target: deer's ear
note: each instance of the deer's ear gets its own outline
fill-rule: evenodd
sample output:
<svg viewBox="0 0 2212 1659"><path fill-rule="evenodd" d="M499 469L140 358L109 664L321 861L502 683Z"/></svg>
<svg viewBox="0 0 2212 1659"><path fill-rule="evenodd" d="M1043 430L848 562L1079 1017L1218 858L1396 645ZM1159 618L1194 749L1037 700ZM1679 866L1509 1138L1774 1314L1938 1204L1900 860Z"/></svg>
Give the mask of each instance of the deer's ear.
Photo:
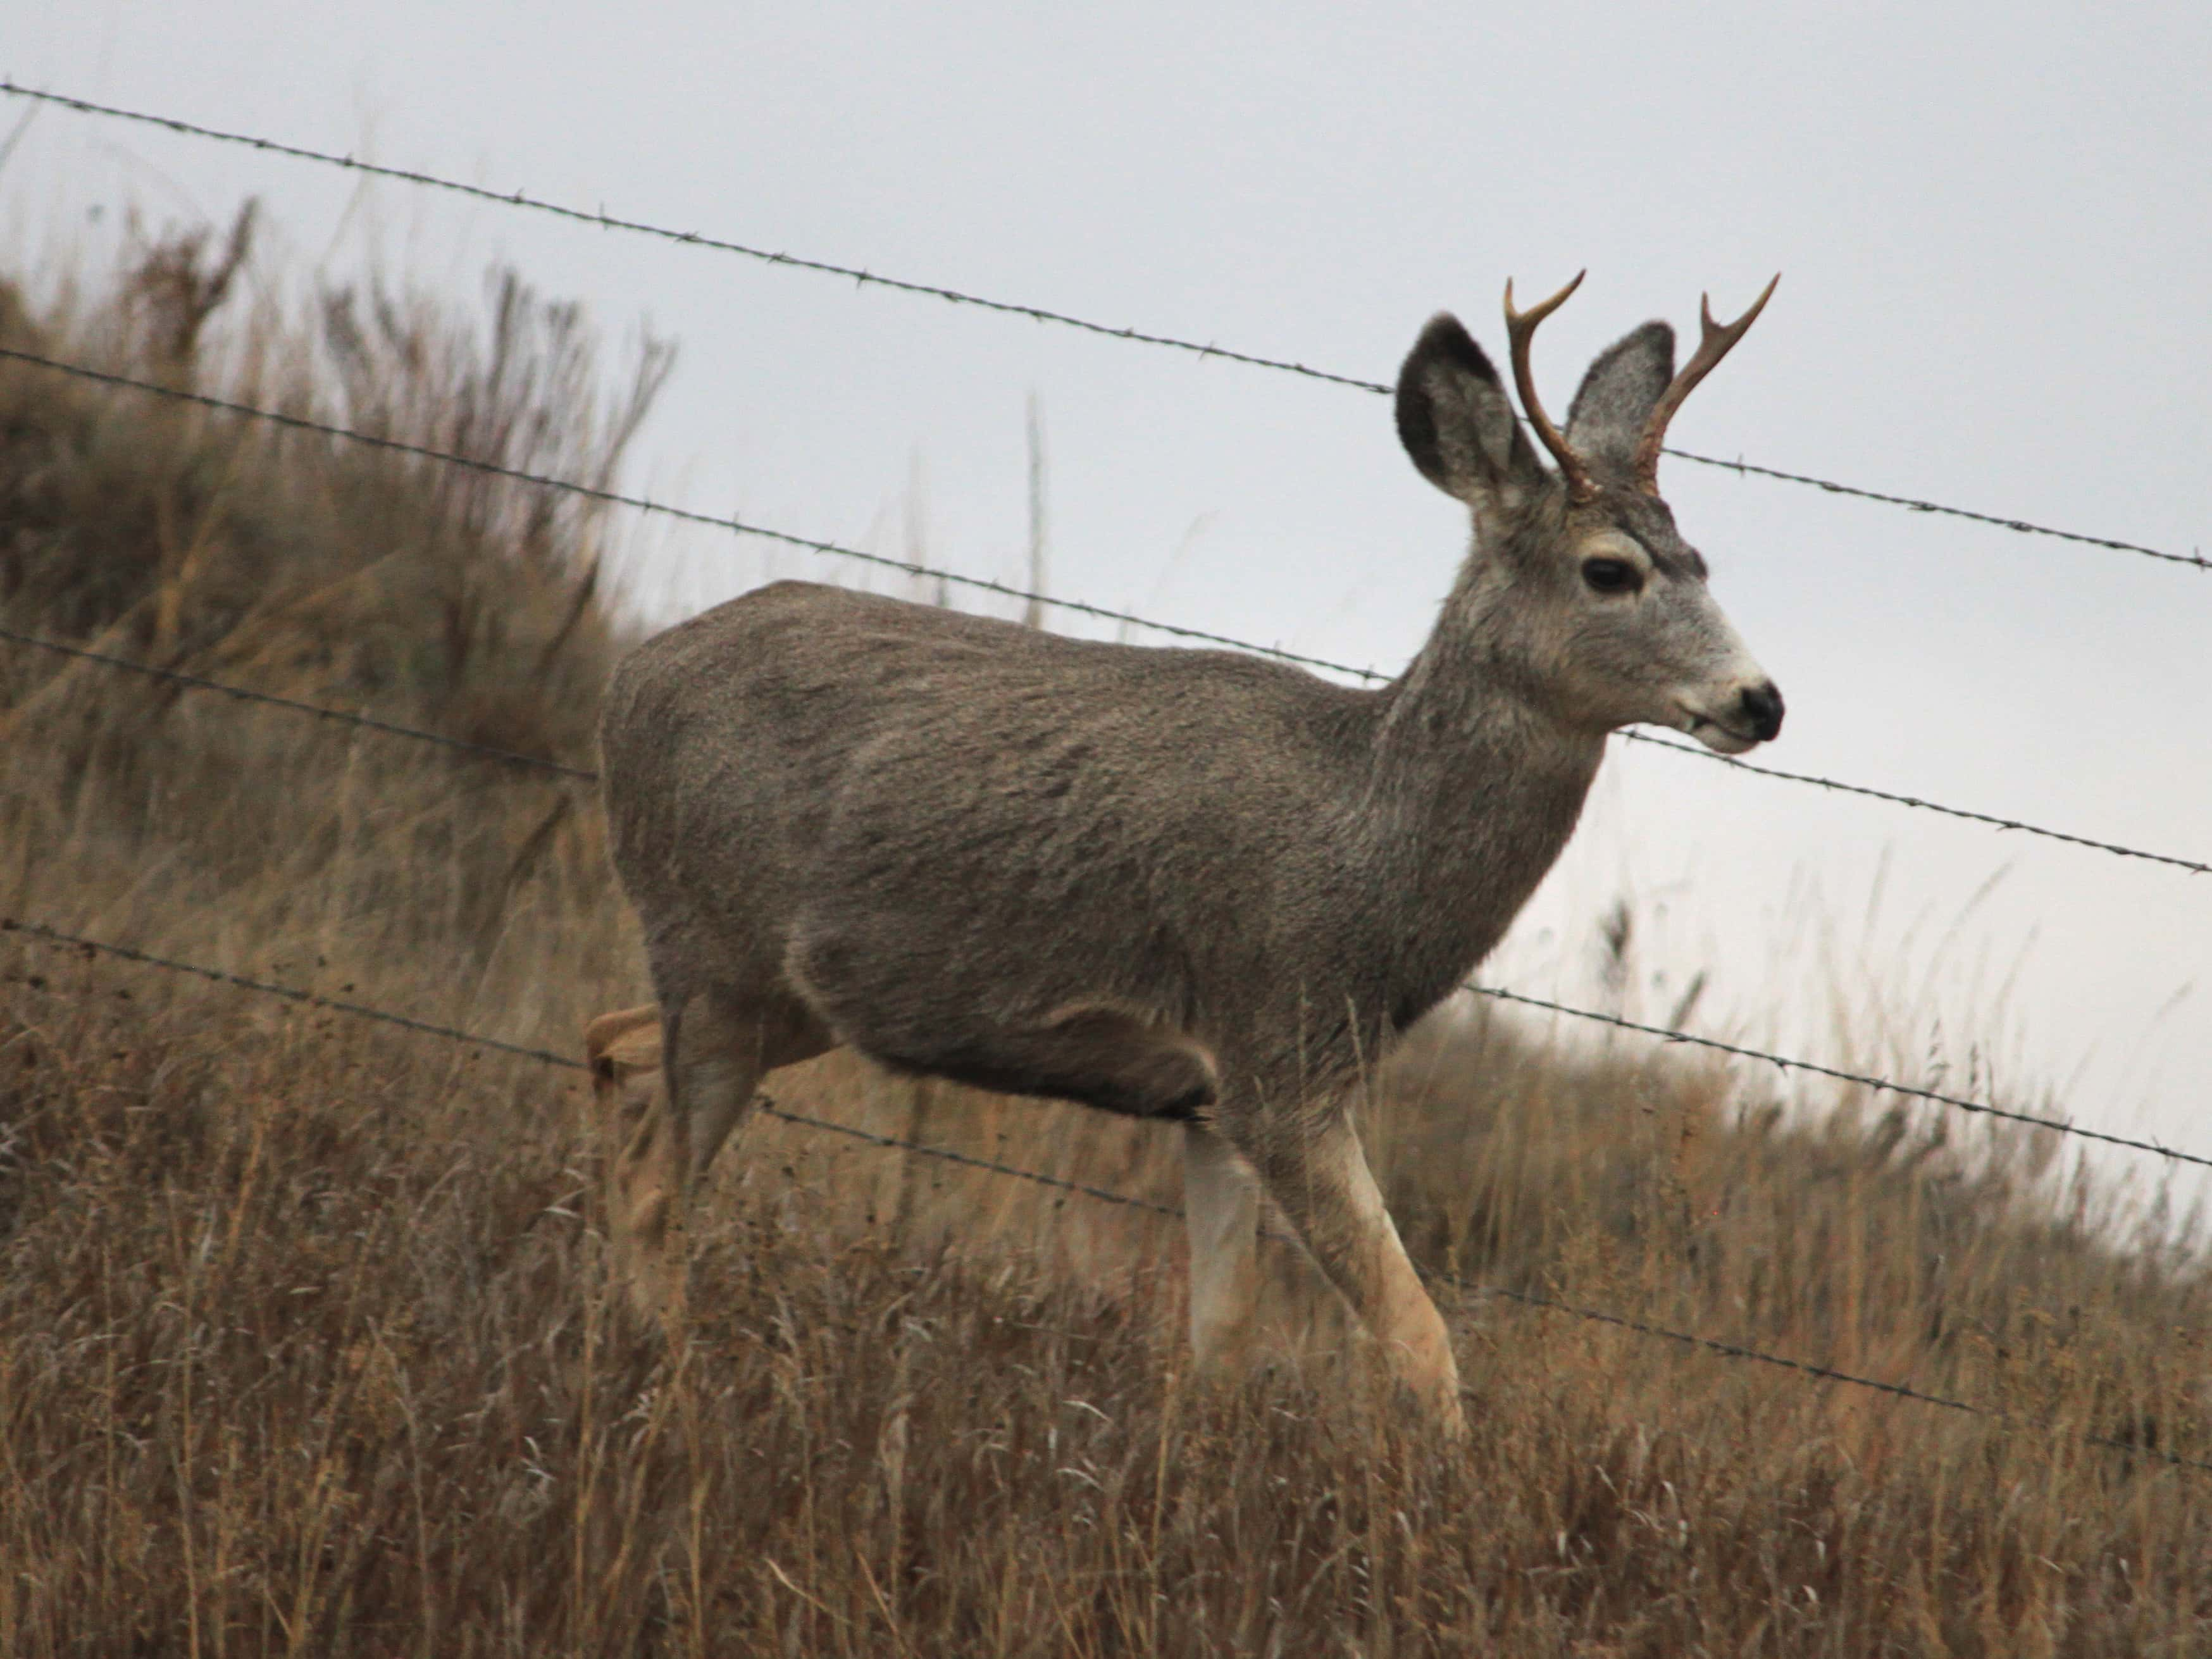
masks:
<svg viewBox="0 0 2212 1659"><path fill-rule="evenodd" d="M1396 390L1396 421L1402 444L1420 472L1439 489L1474 507L1508 505L1521 491L1542 488L1548 476L1515 417L1511 404L1491 362L1455 317L1441 313L1429 322L1401 367Z"/></svg>
<svg viewBox="0 0 2212 1659"><path fill-rule="evenodd" d="M1590 366L1571 406L1565 435L1570 447L1601 474L1624 475L1631 470L1632 454L1652 410L1674 376L1674 336L1669 325L1655 320L1638 328L1603 352Z"/></svg>

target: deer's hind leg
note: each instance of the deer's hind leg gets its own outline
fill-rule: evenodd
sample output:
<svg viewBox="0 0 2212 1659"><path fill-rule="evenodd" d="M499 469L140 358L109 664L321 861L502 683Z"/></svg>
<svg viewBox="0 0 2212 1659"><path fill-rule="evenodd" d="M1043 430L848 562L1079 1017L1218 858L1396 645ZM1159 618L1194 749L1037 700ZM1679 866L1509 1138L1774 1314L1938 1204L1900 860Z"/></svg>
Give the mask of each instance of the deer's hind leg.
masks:
<svg viewBox="0 0 2212 1659"><path fill-rule="evenodd" d="M672 1316L680 1310L688 1260L685 1223L689 1203L720 1146L745 1117L766 1073L827 1051L833 1041L816 1020L781 995L744 997L718 988L692 994L674 1011L648 1006L602 1017L586 1029L586 1044L608 1140L607 1210L611 1244L635 1304L648 1315ZM625 1090L633 1079L645 1085Z"/></svg>
<svg viewBox="0 0 2212 1659"><path fill-rule="evenodd" d="M672 1176L662 1072L663 1037L659 1006L649 1003L597 1017L585 1028L585 1048L603 1151L605 1211L611 1248L633 1305L644 1313L655 1312L663 1302L662 1267Z"/></svg>
<svg viewBox="0 0 2212 1659"><path fill-rule="evenodd" d="M1194 1122L1186 1126L1183 1159L1184 1205L1189 1249L1189 1325L1194 1358L1201 1370L1223 1375L1242 1370L1251 1358L1260 1288L1257 1249L1261 1189L1258 1174L1229 1143L1210 1127Z"/></svg>

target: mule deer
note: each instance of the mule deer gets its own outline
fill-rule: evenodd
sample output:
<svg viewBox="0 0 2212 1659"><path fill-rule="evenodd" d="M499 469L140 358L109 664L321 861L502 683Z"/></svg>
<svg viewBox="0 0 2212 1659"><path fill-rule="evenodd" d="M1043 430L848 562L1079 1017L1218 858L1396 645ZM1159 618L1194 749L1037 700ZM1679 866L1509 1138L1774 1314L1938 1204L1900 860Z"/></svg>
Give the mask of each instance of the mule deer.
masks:
<svg viewBox="0 0 2212 1659"><path fill-rule="evenodd" d="M780 581L719 606L647 641L614 675L600 731L614 862L641 920L658 1008L604 1016L586 1034L593 1069L611 1091L620 1072L661 1064L662 1085L613 1160L611 1224L641 1299L667 1299L681 1284L683 1207L766 1073L844 1043L894 1069L1182 1124L1191 1266L1190 1332L1200 1364L1234 1363L1249 1341L1261 1194L1269 1194L1408 1385L1456 1431L1462 1413L1449 1337L1387 1215L1347 1111L1363 1068L1463 981L1498 940L1569 838L1613 729L1650 721L1735 754L1777 735L1783 701L1708 593L1705 567L1657 494L1656 465L1670 416L1754 319L1773 288L1724 329L1705 309L1701 347L1678 375L1668 325L1649 322L1595 359L1559 431L1534 395L1530 337L1582 279L1524 313L1505 295L1512 367L1528 425L1559 467L1540 462L1486 355L1449 313L1428 324L1399 374L1396 426L1418 470L1471 510L1474 544L1429 640L1395 682L1357 690L1248 654L1091 642L833 587Z"/></svg>

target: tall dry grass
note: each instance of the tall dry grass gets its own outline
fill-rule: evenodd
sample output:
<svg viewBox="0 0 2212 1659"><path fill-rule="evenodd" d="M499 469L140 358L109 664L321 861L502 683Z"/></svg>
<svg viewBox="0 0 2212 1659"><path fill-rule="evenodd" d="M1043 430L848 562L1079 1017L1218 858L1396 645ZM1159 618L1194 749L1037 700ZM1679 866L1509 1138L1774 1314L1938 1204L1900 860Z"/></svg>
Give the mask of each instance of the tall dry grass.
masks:
<svg viewBox="0 0 2212 1659"><path fill-rule="evenodd" d="M1200 1387L1184 1372L1177 1228L1161 1218L758 1121L726 1158L704 1218L688 1339L671 1346L633 1328L611 1297L596 1210L597 1131L573 1073L0 935L0 1653L2192 1654L2212 1650L2212 1479L2084 1439L2206 1459L2203 1262L2169 1227L2142 1227L2054 1147L1636 1046L1577 1049L1551 1030L1467 1010L1433 1023L1376 1084L1366 1131L1410 1248L1430 1267L1972 1401L2002 1420L1962 1416L1480 1297L1453 1304L1476 1429L1455 1449L1402 1414L1291 1251L1274 1252L1279 1364L1244 1387ZM587 788L9 647L0 653L0 889L5 912L563 1050L583 1018L641 990ZM515 749L586 762L597 685L628 635L598 584L610 526L570 501L5 366L0 368L0 617L9 626ZM149 241L108 282L0 290L6 342L572 477L610 478L665 365L652 350L605 393L583 320L503 277L475 321L372 289L289 313L239 297L250 228ZM1173 1142L1139 1126L881 1077L835 1055L776 1081L792 1108L1174 1202Z"/></svg>

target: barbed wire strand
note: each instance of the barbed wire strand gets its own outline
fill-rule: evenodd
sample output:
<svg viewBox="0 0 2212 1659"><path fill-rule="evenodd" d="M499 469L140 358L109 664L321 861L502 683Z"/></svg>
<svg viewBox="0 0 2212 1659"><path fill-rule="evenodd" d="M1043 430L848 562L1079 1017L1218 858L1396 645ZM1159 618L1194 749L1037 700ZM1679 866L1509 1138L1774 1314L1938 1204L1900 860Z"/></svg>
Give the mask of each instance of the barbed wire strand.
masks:
<svg viewBox="0 0 2212 1659"><path fill-rule="evenodd" d="M700 526L762 538L821 554L845 558L905 574L1149 629L1169 635L1376 680L1386 678L1372 671L1346 669L1316 658L1052 595L1035 593L996 580L970 576L595 485L533 472L503 464L126 376L7 347L0 347L0 358L129 390L510 480Z"/></svg>
<svg viewBox="0 0 2212 1659"><path fill-rule="evenodd" d="M754 1106L784 1121L850 1138L880 1148L902 1151L990 1173L1009 1176L1110 1204L1171 1218L1181 1218L1183 1211L1139 1197L936 1146L884 1135L793 1112L776 1104L769 1096L758 1094Z"/></svg>
<svg viewBox="0 0 2212 1659"><path fill-rule="evenodd" d="M1696 1334L1685 1333L1616 1314L1594 1310L1500 1285L1471 1285L1446 1275L1436 1276L1462 1292L1505 1298L1530 1307L1623 1328L1638 1334L1796 1372L1810 1378L1841 1382L1988 1420L2014 1432L2039 1430L2039 1426L2005 1413L1894 1382L1864 1376L1814 1363L1794 1359ZM2109 1436L2086 1433L2083 1443L2129 1455L2139 1455L2179 1468L2212 1474L2212 1463Z"/></svg>
<svg viewBox="0 0 2212 1659"><path fill-rule="evenodd" d="M105 385L478 472L703 526L761 538L895 571L911 578L952 585L1351 678L1374 685L1390 678L1382 672L1014 586L669 503L194 392L186 391L11 348L0 347L0 358ZM1795 782L2200 874L2212 873L2212 865L1822 776L1785 771L1632 730L1624 738L1771 779ZM512 755L507 758L587 776L592 775L550 760ZM264 702L283 701L207 681L208 687ZM74 653L78 648L21 635L7 635L23 643ZM328 718L378 724L334 711L316 710ZM113 665L173 675L115 658ZM459 740L418 733L458 747Z"/></svg>
<svg viewBox="0 0 2212 1659"><path fill-rule="evenodd" d="M513 1042L295 987L286 986L9 916L0 915L0 934L18 934L50 945L103 955L287 1000L299 1006L325 1010L568 1070L589 1071L584 1061L555 1051ZM757 1103L760 1109L793 1124L838 1134L884 1147L894 1147L991 1172L1018 1177L1106 1201L1176 1216L1182 1212L1145 1200L941 1148L884 1137L852 1127L791 1112L764 1096Z"/></svg>
<svg viewBox="0 0 2212 1659"><path fill-rule="evenodd" d="M1760 764L1723 755L1695 745L1632 730L1620 733L1626 740L1660 748L1697 759L1712 762L1771 779L1808 785L1829 792L1849 794L1985 825L2003 831L2017 831L2065 844L2180 869L2193 875L2212 873L2212 864L2086 837L2021 821L1864 786Z"/></svg>
<svg viewBox="0 0 2212 1659"><path fill-rule="evenodd" d="M518 1044L307 990L154 953L111 941L100 940L45 924L0 915L0 934L18 934L53 946L72 948L192 976L224 986L279 998L301 1006L331 1010L356 1018L555 1066L582 1068L580 1061L548 1049Z"/></svg>
<svg viewBox="0 0 2212 1659"><path fill-rule="evenodd" d="M1006 301L735 241L558 203L520 190L502 191L421 171L395 167L38 88L0 78L0 93L105 118L125 121L455 195L498 206L526 210L605 230L618 231L871 286L1133 343L1230 362L1377 394L1390 394L1390 386L1283 359L1097 321L1040 306ZM1948 516L2008 531L2136 555L2203 571L2212 563L2200 550L2188 554L1878 490L1778 468L1668 447L1662 453L1692 464L1820 489L1827 493L1933 515Z"/></svg>
<svg viewBox="0 0 2212 1659"><path fill-rule="evenodd" d="M20 934L45 944L155 967L455 1042L573 1071L589 1072L584 1062L551 1050L514 1043L311 992L166 957L37 923L0 915L0 933ZM2025 1427L2002 1412L1887 1382L1597 1310L1504 1285L1474 1284L1449 1273L1431 1272L1425 1276L1461 1295L1495 1297L1818 1379L1873 1390L1982 1419L2011 1428ZM754 1109L795 1126L1031 1183L1170 1218L1183 1216L1180 1207L921 1142L889 1136L787 1110L764 1094L757 1097ZM2104 1436L2083 1436L2087 1444L2210 1474L2212 1464ZM1262 1237L1303 1249L1297 1238L1264 1229Z"/></svg>
<svg viewBox="0 0 2212 1659"><path fill-rule="evenodd" d="M2212 1169L2212 1158L2180 1151L2155 1141L2107 1133L2060 1120L2018 1112L1924 1088L1770 1053L1665 1027L1647 1024L1608 1013L1581 1008L1501 988L1470 983L1465 988L1486 998L1543 1010L1656 1038L1668 1043L1692 1046L1769 1065L1784 1073L1801 1072L2043 1130L2135 1151L2153 1153L2174 1162Z"/></svg>
<svg viewBox="0 0 2212 1659"><path fill-rule="evenodd" d="M0 627L0 640L171 683L190 689L220 694L235 700L268 705L323 720L443 746L481 758L549 771L584 781L597 781L599 773L542 757L515 752L346 711L238 686Z"/></svg>

